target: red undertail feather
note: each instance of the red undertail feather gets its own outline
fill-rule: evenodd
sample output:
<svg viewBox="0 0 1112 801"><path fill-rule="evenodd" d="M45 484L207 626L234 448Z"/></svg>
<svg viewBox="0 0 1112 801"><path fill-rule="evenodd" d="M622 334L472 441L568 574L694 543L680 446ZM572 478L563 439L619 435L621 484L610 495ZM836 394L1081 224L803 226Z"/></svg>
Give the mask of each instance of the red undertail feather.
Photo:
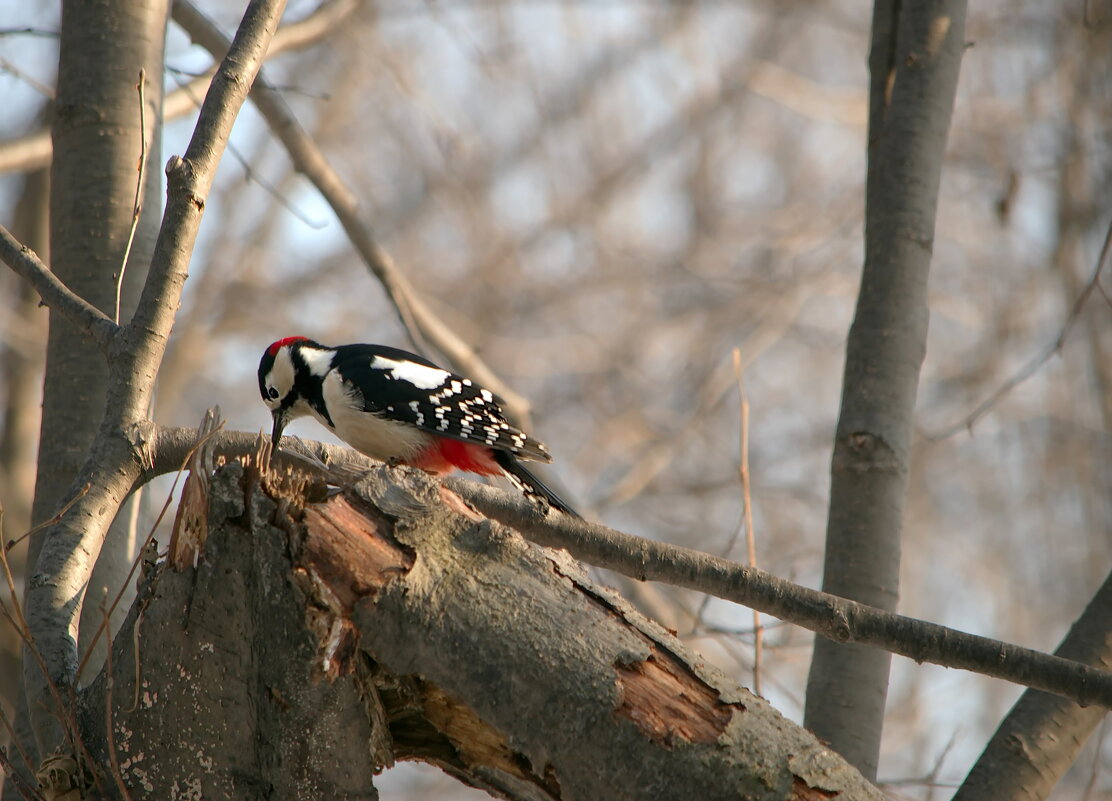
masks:
<svg viewBox="0 0 1112 801"><path fill-rule="evenodd" d="M487 446L450 439L439 439L436 444L409 461L410 465L438 475L449 473L456 469L483 475L500 475L504 471L494 459L492 450Z"/></svg>

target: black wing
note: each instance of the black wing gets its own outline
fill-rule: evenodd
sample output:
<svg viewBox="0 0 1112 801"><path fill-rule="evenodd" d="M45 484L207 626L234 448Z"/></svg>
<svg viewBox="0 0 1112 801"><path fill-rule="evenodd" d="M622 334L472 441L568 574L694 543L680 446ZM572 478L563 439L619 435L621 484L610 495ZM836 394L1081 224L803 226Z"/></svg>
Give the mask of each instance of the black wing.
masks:
<svg viewBox="0 0 1112 801"><path fill-rule="evenodd" d="M375 345L346 345L338 348L331 364L361 403L363 410L387 419L399 420L438 435L462 441L486 445L496 450L509 452L521 458L549 462L552 458L542 443L530 437L507 421L502 410L503 401L499 397L468 379L442 369L427 359L400 349Z"/></svg>

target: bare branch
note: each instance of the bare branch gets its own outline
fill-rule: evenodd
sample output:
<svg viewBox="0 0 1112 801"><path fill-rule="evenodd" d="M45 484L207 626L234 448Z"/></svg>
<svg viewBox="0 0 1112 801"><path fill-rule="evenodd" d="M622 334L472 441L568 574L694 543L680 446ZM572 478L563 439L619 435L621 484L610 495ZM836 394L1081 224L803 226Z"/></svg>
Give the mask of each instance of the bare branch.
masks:
<svg viewBox="0 0 1112 801"><path fill-rule="evenodd" d="M172 157L167 165L168 203L149 273L137 310L129 329L138 336L131 346L125 370L141 366L156 369L162 358L187 274L188 264L208 193L237 115L260 69L269 42L285 4L283 0L257 1L248 7L240 27L202 106L196 128L184 157ZM141 418L153 387L148 384L125 393L121 406L136 420Z"/></svg>
<svg viewBox="0 0 1112 801"><path fill-rule="evenodd" d="M1099 704L1112 709L1112 672L1000 641L877 609L787 581L761 570L703 552L630 535L596 523L554 514L541 518L533 506L515 494L453 476L442 483L487 516L514 528L532 541L548 547L563 548L582 561L644 581L657 581L702 592L750 607L841 642L851 641L869 645L913 659L970 671L1054 693L1082 704ZM382 465L344 447L286 437L284 449L273 454L276 462L318 469L332 481L352 482L363 472ZM141 437L149 444L153 468L143 480L178 469L184 456L199 442L198 429L162 427L148 422ZM229 459L254 454L258 435L245 432L221 432L213 437L214 453Z"/></svg>
<svg viewBox="0 0 1112 801"><path fill-rule="evenodd" d="M138 226L142 209L142 199L147 156L146 134L145 81L145 70L140 69L136 87L138 93L140 129L140 152L137 169L137 182L134 197L132 221L126 246L117 277L116 285L114 322L119 325L121 298L124 276Z"/></svg>
<svg viewBox="0 0 1112 801"><path fill-rule="evenodd" d="M1084 705L1096 703L1112 709L1112 672L1029 649L885 611L798 585L760 570L699 551L640 538L594 523L553 514L541 519L532 505L508 493L457 478L448 478L443 484L488 516L513 527L537 544L566 549L578 559L643 581L652 580L700 591L756 609L803 627L837 642L858 642L923 662L964 669L1064 696Z"/></svg>
<svg viewBox="0 0 1112 801"><path fill-rule="evenodd" d="M30 249L22 245L4 226L0 224L0 257L12 270L30 283L46 305L63 314L76 326L85 331L102 350L106 350L113 336L120 328L101 311L68 289Z"/></svg>

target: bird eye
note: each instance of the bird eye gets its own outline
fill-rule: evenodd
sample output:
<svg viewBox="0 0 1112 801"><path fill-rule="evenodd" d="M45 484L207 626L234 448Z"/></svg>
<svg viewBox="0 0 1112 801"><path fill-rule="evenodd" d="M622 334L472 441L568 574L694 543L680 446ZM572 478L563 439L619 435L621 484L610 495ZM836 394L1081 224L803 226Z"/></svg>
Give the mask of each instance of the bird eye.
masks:
<svg viewBox="0 0 1112 801"><path fill-rule="evenodd" d="M267 391L270 398L273 399L279 399L279 393L277 389L273 387L269 387Z"/></svg>

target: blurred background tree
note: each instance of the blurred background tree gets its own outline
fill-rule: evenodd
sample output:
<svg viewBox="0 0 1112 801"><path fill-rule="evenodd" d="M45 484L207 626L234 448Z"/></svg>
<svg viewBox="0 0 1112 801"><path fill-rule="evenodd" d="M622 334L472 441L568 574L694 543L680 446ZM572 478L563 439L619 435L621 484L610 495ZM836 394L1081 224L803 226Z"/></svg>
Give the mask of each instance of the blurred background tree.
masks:
<svg viewBox="0 0 1112 801"><path fill-rule="evenodd" d="M809 586L820 586L830 461L844 349L861 266L870 16L856 3L448 2L354 3L318 41L269 62L271 80L356 193L381 242L428 301L532 407L533 427L556 454L556 475L584 511L618 528L742 559L738 401L731 352L740 349L750 410L749 462L758 565ZM930 286L931 324L919 395L904 531L901 612L1044 650L1053 650L1112 564L1112 312L1104 292L1094 293L1059 354L973 421L968 416L1058 336L1075 300L1090 279L1112 208L1109 147L1112 10L1104 3L988 2L973 5L944 170ZM219 402L232 427L254 430L268 423L253 375L259 351L276 337L299 332L325 341L410 344L381 288L359 260L333 216L253 110L246 109L217 178L158 391L154 420L192 426L206 407ZM1007 684L896 659L878 777L902 798L938 798L962 779L1020 690ZM42 151L32 147L56 79L58 8L3 0L0 88L8 110L0 121L0 220L27 220L19 234L31 245L42 222ZM0 270L0 491L6 540L28 528L45 343L44 314L18 278ZM746 610L667 587L622 585L641 606L743 682L753 675L752 615ZM761 691L786 715L801 720L811 635L766 619ZM1112 797L1112 751L1100 729L1052 797ZM411 799L477 796L436 773L412 770L385 777L384 794ZM212 61L171 25L166 51L168 96ZM4 629L0 697L9 712L19 671L15 634ZM194 121L188 114L165 126L163 153L181 153ZM207 2L201 6L228 32L241 10ZM290 2L287 20L312 15L317 2Z"/></svg>

